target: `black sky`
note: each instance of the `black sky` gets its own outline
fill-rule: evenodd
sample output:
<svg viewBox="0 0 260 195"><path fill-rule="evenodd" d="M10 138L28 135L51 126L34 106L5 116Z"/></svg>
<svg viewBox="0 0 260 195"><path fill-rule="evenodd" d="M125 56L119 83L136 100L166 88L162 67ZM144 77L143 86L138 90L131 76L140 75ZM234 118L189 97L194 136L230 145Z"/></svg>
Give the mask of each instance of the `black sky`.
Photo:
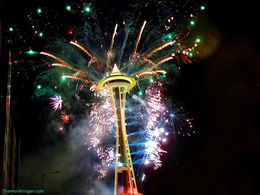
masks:
<svg viewBox="0 0 260 195"><path fill-rule="evenodd" d="M249 195L260 194L258 182L260 158L260 118L259 106L260 67L259 26L257 7L249 1L237 2L220 1L208 1L206 13L211 22L215 24L221 33L222 37L218 50L211 56L194 64L185 66L178 81L178 85L173 89L175 94L186 104L188 110L192 111L198 128L196 136L192 139L182 138L177 142L178 151L170 151L169 157L161 170L152 173L143 186L146 195L210 195ZM11 10L20 10L14 4L24 6L28 3L12 0L1 4L6 13L4 23L8 24L8 18L15 19L17 14ZM32 135L32 140L39 135ZM26 8L19 12L25 13Z"/></svg>

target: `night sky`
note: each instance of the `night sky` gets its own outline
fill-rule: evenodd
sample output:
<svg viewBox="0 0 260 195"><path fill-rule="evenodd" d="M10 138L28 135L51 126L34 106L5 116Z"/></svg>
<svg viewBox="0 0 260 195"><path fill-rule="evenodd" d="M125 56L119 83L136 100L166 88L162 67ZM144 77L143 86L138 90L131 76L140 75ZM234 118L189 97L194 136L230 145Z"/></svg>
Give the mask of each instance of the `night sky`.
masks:
<svg viewBox="0 0 260 195"><path fill-rule="evenodd" d="M156 171L150 171L146 180L140 189L147 195L187 195L191 194L206 195L249 195L260 194L258 178L260 174L260 118L259 103L260 91L260 50L258 37L260 33L257 29L259 24L256 7L248 2L240 2L228 3L224 1L215 1L206 3L207 8L206 13L207 18L216 28L221 36L219 47L213 54L204 59L186 66L182 70L181 75L174 86L169 91L181 100L192 114L194 118L197 134L191 138L184 137L177 140L173 148L169 148L163 167ZM26 163L37 163L37 159L43 159L43 163L49 163L47 147L42 147L43 143L53 145L53 138L42 138L46 136L39 132L42 124L36 124L30 121L40 122L41 116L35 114L41 105L34 104L28 94L32 93L33 88L28 81L25 87L26 93L15 100L14 105L17 105L15 116L18 130L22 138L22 160ZM9 22L18 19L22 15L27 12L31 3L22 2L17 0L1 1L1 16L5 27ZM58 154L52 163L57 161L65 156L69 159L59 169L66 169L70 164L69 156L60 153L65 150L60 145L51 151ZM27 173L22 179L21 186L31 187L38 184L34 180L40 180L40 172L38 178L29 178ZM65 176L59 173L52 181L56 181ZM58 188L53 190L53 194L57 193ZM42 152L37 154L39 147ZM31 172L36 170L34 165ZM5 69L1 66L1 72ZM50 167L55 167L51 163ZM33 107L27 105L35 105Z"/></svg>

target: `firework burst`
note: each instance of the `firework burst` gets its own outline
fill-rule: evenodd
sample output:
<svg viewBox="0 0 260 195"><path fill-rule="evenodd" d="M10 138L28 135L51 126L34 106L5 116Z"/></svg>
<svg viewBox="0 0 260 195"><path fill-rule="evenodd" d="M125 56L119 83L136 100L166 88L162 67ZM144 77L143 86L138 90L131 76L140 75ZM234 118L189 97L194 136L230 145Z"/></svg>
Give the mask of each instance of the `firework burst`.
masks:
<svg viewBox="0 0 260 195"><path fill-rule="evenodd" d="M28 15L34 35L40 35L40 21L43 15L48 15L48 20L57 21L56 26L49 22L42 23L41 29L49 29L53 32L60 34L57 39L50 38L44 49L38 47L41 52L32 51L27 54L40 54L45 65L37 67L40 72L35 85L46 84L36 89L38 96L46 95L55 96L50 98L53 111L64 110L72 112L59 117L65 124L71 121L70 114L87 116L87 129L91 129L82 140L88 151L92 151L99 160L94 169L99 173L100 178L108 175L108 170L113 169L115 159L114 138L115 134L114 115L109 92L102 90L98 87L99 81L112 72L113 67L118 67L119 71L135 80L138 86L130 92L126 104L126 122L129 141L133 158L133 164L140 167L146 165L158 169L163 163L160 157L167 152L162 147L167 141L170 129L179 134L187 134L184 129L193 127L191 118L186 119L182 111L166 104L164 93L164 83L167 79L167 75L176 74L183 64L191 63L198 55L197 49L201 41L198 35L193 30L198 22L198 18L200 11L200 5L194 1L187 1L183 4L178 1L151 1L135 1L127 6L127 10L121 10L122 12L116 20L108 20L109 16L102 11L95 2L91 3L87 7L79 4L73 8L69 7L67 16L75 15L75 25L65 22L64 18L55 18L58 14L54 15L45 8L46 13L32 13ZM61 96L67 101L64 106ZM62 95L57 96L56 90ZM57 36L55 34L49 37Z"/></svg>
<svg viewBox="0 0 260 195"><path fill-rule="evenodd" d="M52 97L50 98L51 102L52 103L50 103L52 107L55 111L61 109L62 108L62 104L63 100L62 100L61 96L54 96L56 97Z"/></svg>
<svg viewBox="0 0 260 195"><path fill-rule="evenodd" d="M70 121L70 116L67 114L63 114L62 116L61 114L61 120L64 121L62 122L66 124L67 123Z"/></svg>

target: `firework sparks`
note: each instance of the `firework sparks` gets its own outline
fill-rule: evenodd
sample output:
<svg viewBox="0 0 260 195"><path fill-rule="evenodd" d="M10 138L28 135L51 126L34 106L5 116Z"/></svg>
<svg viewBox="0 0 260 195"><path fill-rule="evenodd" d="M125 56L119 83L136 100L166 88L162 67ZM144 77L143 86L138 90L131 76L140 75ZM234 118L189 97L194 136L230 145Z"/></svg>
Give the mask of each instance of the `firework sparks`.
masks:
<svg viewBox="0 0 260 195"><path fill-rule="evenodd" d="M191 136L191 135L196 133L194 129L193 120L193 118L187 116L187 115L184 110L184 107L182 106L178 107L177 107L171 112L170 113L168 119L167 118L166 122L169 123L173 130L177 135L186 136Z"/></svg>
<svg viewBox="0 0 260 195"><path fill-rule="evenodd" d="M92 109L89 118L89 125L92 130L92 131L88 133L88 135L90 142L88 149L94 149L100 161L102 163L95 167L95 170L100 173L100 178L101 178L107 175L107 172L109 168L109 163L112 167L114 160L114 148L109 146L107 147L106 148L103 141L109 139L107 138L113 139L114 116L113 109L109 98L109 91L102 91L96 93L96 96L101 98L100 102L94 102L92 105Z"/></svg>
<svg viewBox="0 0 260 195"><path fill-rule="evenodd" d="M157 124L165 115L166 111L166 107L164 104L163 95L162 93L163 87L162 83L158 83L158 87L151 87L146 90L147 98L147 108L148 116L146 128L147 133L149 141L145 143L146 149L146 155L145 164L149 164L151 160L154 165L154 169L158 169L162 164L162 161L160 160L162 153L166 153L166 151L162 150L161 147L162 133L163 135L164 129L162 128L158 128Z"/></svg>
<svg viewBox="0 0 260 195"><path fill-rule="evenodd" d="M61 114L61 120L64 121L62 122L66 124L67 123L70 121L70 116L67 114L63 114L62 116Z"/></svg>
<svg viewBox="0 0 260 195"><path fill-rule="evenodd" d="M50 103L52 107L55 111L62 108L62 104L63 100L62 100L61 96L54 96L56 97L52 97L50 98L51 102L52 103Z"/></svg>
<svg viewBox="0 0 260 195"><path fill-rule="evenodd" d="M131 67L135 70L131 75L137 78L145 74L150 74L150 72L158 73L156 72L156 68L162 64L164 64L176 58L177 61L181 60L186 63L190 63L189 55L190 57L197 43L192 46L194 47L189 48L184 48L180 43L176 43L176 40L167 42L158 46L153 49L148 54L142 53L137 53L137 50L140 44L140 41L143 34L144 29L146 25L146 21L144 21L137 38L133 52L132 56L130 57L131 61ZM66 75L66 77L76 80L82 81L88 85L90 83L94 84L98 82L99 78L95 77L94 74L100 74L100 72L98 73L100 65L93 67L88 67L91 68L84 72L77 68L75 68L67 62L61 58L53 54L46 52L40 52L40 54L45 55L61 63L54 63L51 65L71 70L76 71L82 76L76 75ZM117 33L118 24L116 24L113 33L111 42L110 47L107 53L107 57L108 61L106 63L106 68L103 73L109 72L111 68L111 61L115 56L116 52L113 52L113 48L115 44L115 37ZM97 61L97 57L93 56L91 50L89 50L84 47L76 41L70 41L70 44L74 45L85 53L91 58L88 63L89 65ZM154 59L150 59L157 53L162 50L172 46L176 45L176 48L173 49L180 55L177 55L171 51L170 56L157 57ZM131 69L129 66L128 68L130 71ZM123 64L129 64L128 62ZM140 69L136 69L137 66ZM132 62L135 61L135 63ZM135 66L132 65L135 64Z"/></svg>

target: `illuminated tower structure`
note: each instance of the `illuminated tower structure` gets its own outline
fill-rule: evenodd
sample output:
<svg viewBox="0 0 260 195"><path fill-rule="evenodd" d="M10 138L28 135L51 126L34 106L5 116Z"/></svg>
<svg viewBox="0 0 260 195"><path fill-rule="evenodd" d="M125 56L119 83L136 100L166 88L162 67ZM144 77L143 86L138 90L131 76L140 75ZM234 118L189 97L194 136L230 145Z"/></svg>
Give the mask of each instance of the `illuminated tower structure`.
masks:
<svg viewBox="0 0 260 195"><path fill-rule="evenodd" d="M136 84L136 81L131 77L125 75L120 72L115 64L112 73L108 76L103 79L99 82L98 87L102 89L109 89L111 92L111 96L112 104L114 109L116 128L116 143L115 164L114 195L141 195L138 193L136 181L131 156L127 135L125 120L126 93L130 91Z"/></svg>
<svg viewBox="0 0 260 195"><path fill-rule="evenodd" d="M3 156L2 169L0 185L3 189L15 189L18 185L18 180L19 152L19 144L17 138L17 133L15 130L14 125L12 122L11 96L12 76L12 68L11 53L9 50L9 56L7 74L7 85L5 109L5 125L3 141ZM3 192L3 195L7 194Z"/></svg>

